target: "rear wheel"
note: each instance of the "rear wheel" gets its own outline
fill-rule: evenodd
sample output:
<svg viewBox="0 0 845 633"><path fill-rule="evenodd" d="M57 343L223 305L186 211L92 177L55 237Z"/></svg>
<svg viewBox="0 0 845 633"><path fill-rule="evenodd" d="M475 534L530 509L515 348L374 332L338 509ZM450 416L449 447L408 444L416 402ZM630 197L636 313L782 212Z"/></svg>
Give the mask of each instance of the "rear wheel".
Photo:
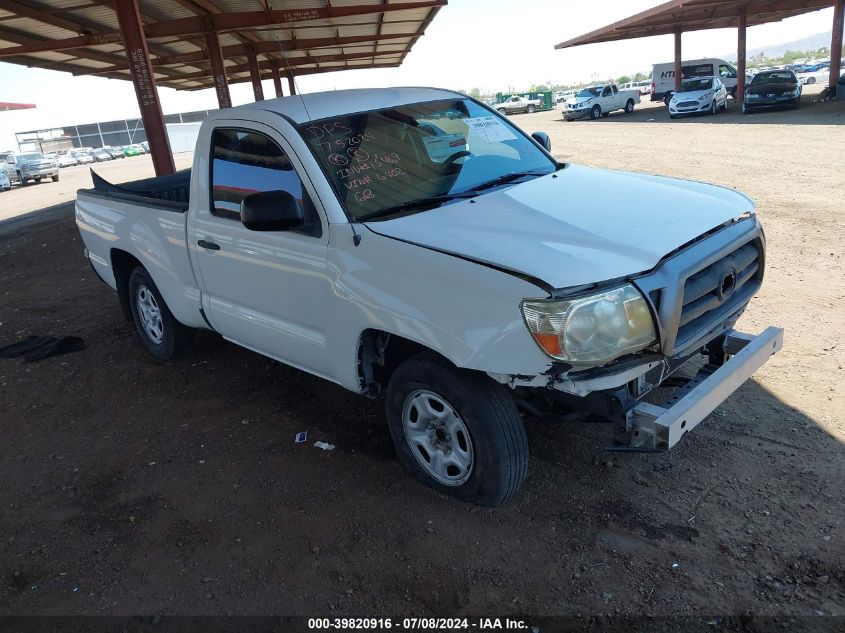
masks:
<svg viewBox="0 0 845 633"><path fill-rule="evenodd" d="M23 177L20 171L16 171L18 181L20 186L25 186L28 184L28 180L23 178Z"/></svg>
<svg viewBox="0 0 845 633"><path fill-rule="evenodd" d="M59 174L56 174L51 177L53 182L58 182L59 180Z"/></svg>
<svg viewBox="0 0 845 633"><path fill-rule="evenodd" d="M811 85L815 83L816 83L816 79L814 77L810 77L806 80L806 84Z"/></svg>
<svg viewBox="0 0 845 633"><path fill-rule="evenodd" d="M131 310L133 319L142 341L152 355L161 360L168 360L178 356L188 349L193 342L195 331L177 321L170 311L149 274L143 267L137 267L130 276L128 286Z"/></svg>
<svg viewBox="0 0 845 633"><path fill-rule="evenodd" d="M602 113L601 111L601 107L597 104L592 107L590 114L590 118L594 120L599 118L600 117Z"/></svg>
<svg viewBox="0 0 845 633"><path fill-rule="evenodd" d="M399 366L391 378L387 388L386 409L388 426L399 460L419 481L434 489L467 502L492 506L500 505L512 497L520 488L527 472L528 460L528 446L524 426L512 399L504 386L479 373L459 369L433 352L425 352L412 357Z"/></svg>
<svg viewBox="0 0 845 633"><path fill-rule="evenodd" d="M629 99L626 103L625 108L625 112L629 114L633 112L634 111L634 107L635 105L633 99Z"/></svg>

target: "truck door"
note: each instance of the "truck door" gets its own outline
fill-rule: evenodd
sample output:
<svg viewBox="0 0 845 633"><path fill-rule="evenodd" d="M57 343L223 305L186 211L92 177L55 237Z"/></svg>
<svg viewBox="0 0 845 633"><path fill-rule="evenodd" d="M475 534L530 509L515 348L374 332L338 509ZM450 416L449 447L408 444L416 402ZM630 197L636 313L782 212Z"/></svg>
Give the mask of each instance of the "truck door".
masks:
<svg viewBox="0 0 845 633"><path fill-rule="evenodd" d="M195 215L189 223L188 237L200 281L203 308L212 326L226 338L287 363L326 377L329 365L325 333L330 314L328 309L330 288L327 273L327 226L324 214L317 206L315 193L290 147L278 132L259 123L238 121L221 121L211 133L211 148L208 165L210 191L199 197ZM240 220L240 203L249 193L285 190L299 202L306 220L306 226L294 230L254 231L247 229Z"/></svg>

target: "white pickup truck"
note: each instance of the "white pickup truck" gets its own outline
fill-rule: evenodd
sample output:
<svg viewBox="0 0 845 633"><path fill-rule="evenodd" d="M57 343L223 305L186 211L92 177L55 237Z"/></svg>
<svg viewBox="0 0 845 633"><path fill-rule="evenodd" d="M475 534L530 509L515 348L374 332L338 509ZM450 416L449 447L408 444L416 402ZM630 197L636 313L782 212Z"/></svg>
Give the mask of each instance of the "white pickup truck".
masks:
<svg viewBox="0 0 845 633"><path fill-rule="evenodd" d="M533 113L542 107L542 99L530 99L526 97L517 95L513 95L504 101L500 103L495 104L496 111L505 115L521 113Z"/></svg>
<svg viewBox="0 0 845 633"><path fill-rule="evenodd" d="M144 346L158 359L168 359L189 349L195 329L213 330L230 341L371 397L385 396L387 426L401 462L423 483L471 503L498 505L517 493L527 472L528 446L522 415L558 421L607 421L614 427L610 448L633 451L668 450L756 371L782 345L782 330L772 327L753 337L732 328L763 280L766 242L751 199L728 188L655 176L609 171L556 162L544 132L529 136L481 102L444 89L404 88L330 92L270 100L212 113L201 126L193 169L173 175L114 186L95 176L95 187L77 192L76 219L93 270L116 291L126 318L134 321ZM677 392L656 403L655 389L684 372L691 374Z"/></svg>
<svg viewBox="0 0 845 633"><path fill-rule="evenodd" d="M630 115L636 105L640 103L640 89L626 90L620 90L616 84L606 84L587 87L578 92L575 96L565 102L564 109L564 119L568 121L583 118L597 119L603 116L607 117L612 111L623 110Z"/></svg>

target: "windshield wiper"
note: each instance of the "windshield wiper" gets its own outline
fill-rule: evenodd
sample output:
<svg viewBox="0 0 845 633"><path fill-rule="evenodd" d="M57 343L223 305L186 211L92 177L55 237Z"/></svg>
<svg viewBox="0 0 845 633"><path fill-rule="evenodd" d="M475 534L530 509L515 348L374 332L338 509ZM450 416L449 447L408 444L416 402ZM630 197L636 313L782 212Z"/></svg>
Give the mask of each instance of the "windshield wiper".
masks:
<svg viewBox="0 0 845 633"><path fill-rule="evenodd" d="M535 171L528 171L526 172L516 172L502 175L493 179L481 183L470 188L466 191L471 192L475 192L491 188L499 185L508 183L521 178L531 176L538 176L545 175L545 173L539 173Z"/></svg>
<svg viewBox="0 0 845 633"><path fill-rule="evenodd" d="M476 197L476 193L464 192L457 192L459 193L445 194L432 196L410 200L372 212L356 217L357 221L364 221L394 214L399 212L418 209L423 209L426 207L432 207L452 200Z"/></svg>

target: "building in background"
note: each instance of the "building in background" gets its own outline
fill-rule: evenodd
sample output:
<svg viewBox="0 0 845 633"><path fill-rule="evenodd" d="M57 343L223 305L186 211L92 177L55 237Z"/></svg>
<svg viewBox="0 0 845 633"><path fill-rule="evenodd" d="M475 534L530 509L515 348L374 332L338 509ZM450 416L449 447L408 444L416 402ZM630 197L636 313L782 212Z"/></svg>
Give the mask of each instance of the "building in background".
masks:
<svg viewBox="0 0 845 633"><path fill-rule="evenodd" d="M20 152L39 151L43 153L62 152L81 147L96 148L110 146L122 146L139 143L147 140L142 120L138 118L64 126L24 132L19 132L14 135ZM185 125L192 129L198 130L199 124L208 116L209 110L174 114L164 116L166 126L175 128L170 134L178 134L181 140L180 147L184 147Z"/></svg>

